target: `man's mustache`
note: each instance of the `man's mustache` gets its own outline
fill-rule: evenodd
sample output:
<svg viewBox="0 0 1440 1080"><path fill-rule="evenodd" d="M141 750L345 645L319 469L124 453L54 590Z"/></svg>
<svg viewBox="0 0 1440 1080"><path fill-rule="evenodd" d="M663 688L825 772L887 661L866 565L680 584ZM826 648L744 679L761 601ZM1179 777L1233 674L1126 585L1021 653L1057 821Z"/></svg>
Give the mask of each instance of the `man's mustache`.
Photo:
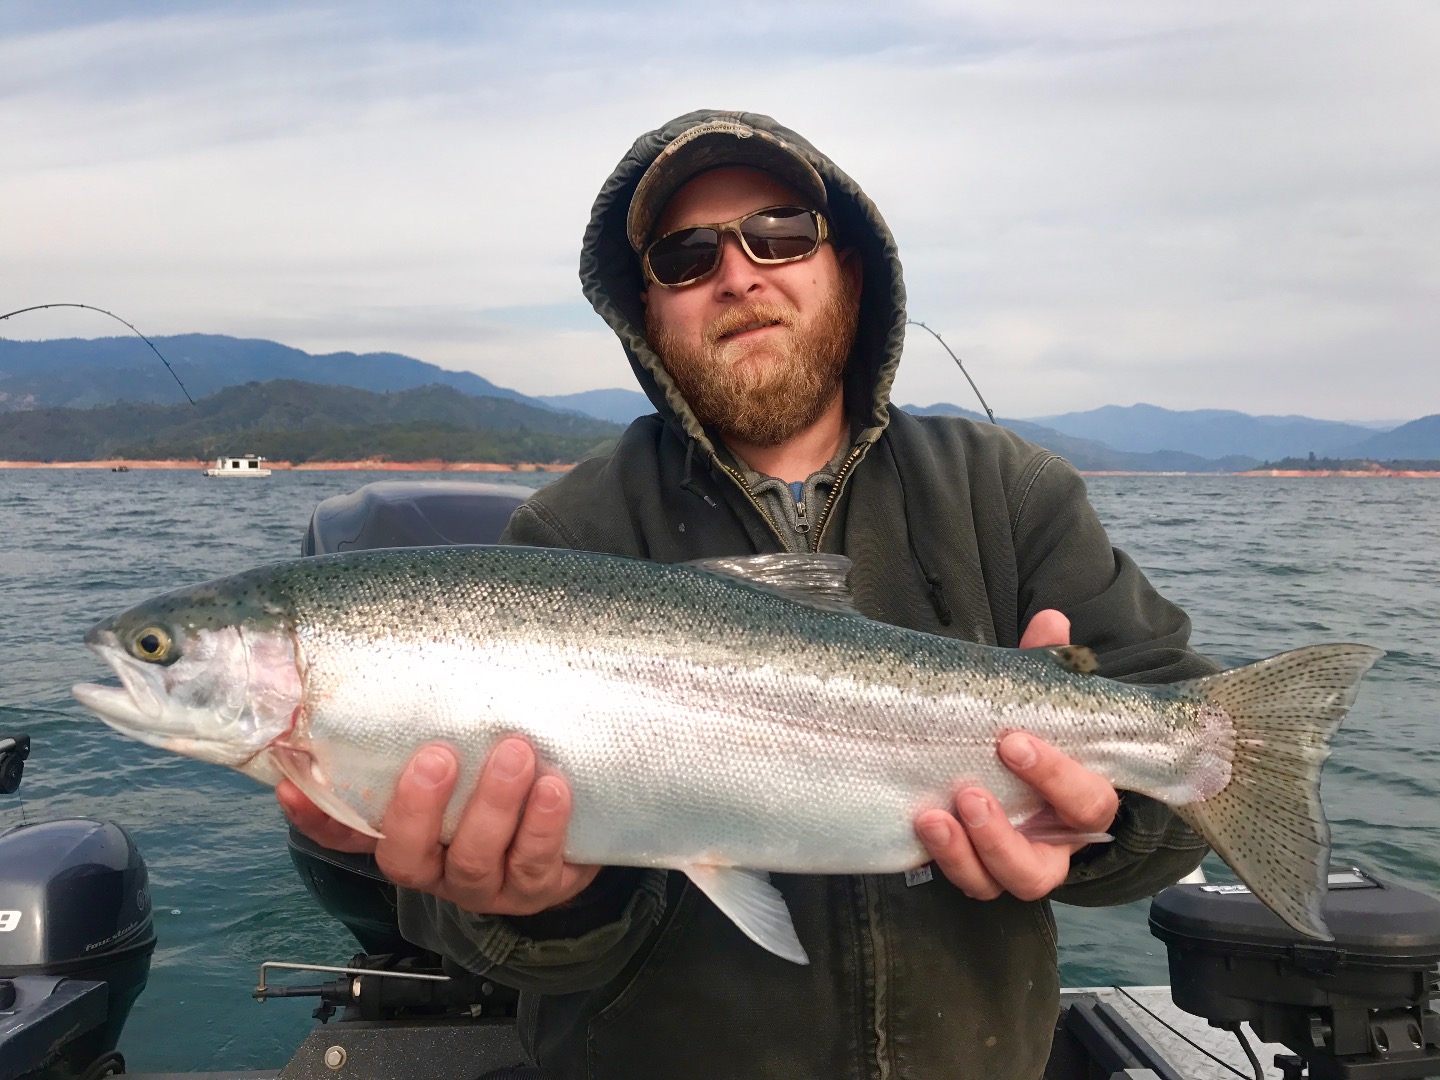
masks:
<svg viewBox="0 0 1440 1080"><path fill-rule="evenodd" d="M706 328L705 335L708 342L713 345L721 343L726 337L743 330L766 325L781 325L792 328L794 324L793 313L787 306L769 302L751 304L725 312L712 321Z"/></svg>

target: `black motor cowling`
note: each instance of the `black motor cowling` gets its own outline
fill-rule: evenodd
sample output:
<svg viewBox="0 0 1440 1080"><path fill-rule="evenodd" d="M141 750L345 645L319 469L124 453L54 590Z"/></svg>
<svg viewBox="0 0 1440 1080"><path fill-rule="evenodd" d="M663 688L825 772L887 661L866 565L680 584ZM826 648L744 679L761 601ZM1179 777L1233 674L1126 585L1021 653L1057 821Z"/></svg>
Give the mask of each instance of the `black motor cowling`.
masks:
<svg viewBox="0 0 1440 1080"><path fill-rule="evenodd" d="M378 481L363 486L351 494L330 497L317 505L302 543L302 554L306 556L342 551L378 548L496 543L513 512L532 492L520 485L452 480L421 481Z"/></svg>
<svg viewBox="0 0 1440 1080"><path fill-rule="evenodd" d="M18 826L0 834L0 1080L59 1080L103 1073L107 1058L124 1068L114 1051L130 1008L146 984L155 940L146 866L130 836L118 825L83 819L69 819Z"/></svg>
<svg viewBox="0 0 1440 1080"><path fill-rule="evenodd" d="M1331 871L1322 912L1335 939L1317 942L1290 929L1243 885L1176 885L1157 894L1150 911L1150 930L1167 944L1173 1001L1180 1007L1232 1031L1245 1021L1267 1042L1283 1043L1302 1058L1313 1080L1409 1080L1440 1075L1440 901L1355 868Z"/></svg>

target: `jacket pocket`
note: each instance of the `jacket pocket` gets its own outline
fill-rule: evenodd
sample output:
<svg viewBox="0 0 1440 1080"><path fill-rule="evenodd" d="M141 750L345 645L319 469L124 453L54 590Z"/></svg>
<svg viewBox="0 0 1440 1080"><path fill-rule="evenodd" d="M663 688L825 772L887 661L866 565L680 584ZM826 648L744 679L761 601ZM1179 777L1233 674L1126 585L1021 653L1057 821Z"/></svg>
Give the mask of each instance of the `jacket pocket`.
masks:
<svg viewBox="0 0 1440 1080"><path fill-rule="evenodd" d="M1040 900L1027 905L1039 932L1046 944L1052 961L1058 966L1058 931L1050 902L1046 900Z"/></svg>
<svg viewBox="0 0 1440 1080"><path fill-rule="evenodd" d="M647 992L665 970L679 940L695 916L698 893L687 881L663 927L629 980L615 997L589 1020L587 1032L588 1076L628 1075L623 1058L616 1055L616 1043L631 1054L644 1045L621 1031L617 1039L611 1034L616 1027L624 1028L625 1017L647 998Z"/></svg>
<svg viewBox="0 0 1440 1080"><path fill-rule="evenodd" d="M533 991L521 991L519 995L516 1022L516 1029L523 1048L532 1062L536 1059L540 1042L540 994Z"/></svg>

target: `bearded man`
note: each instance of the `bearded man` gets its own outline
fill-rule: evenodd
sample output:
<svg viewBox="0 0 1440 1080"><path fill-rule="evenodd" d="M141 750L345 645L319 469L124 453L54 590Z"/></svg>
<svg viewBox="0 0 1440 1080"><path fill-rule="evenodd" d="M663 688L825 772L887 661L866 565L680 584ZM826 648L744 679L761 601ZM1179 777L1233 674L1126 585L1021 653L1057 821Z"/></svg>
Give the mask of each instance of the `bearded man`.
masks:
<svg viewBox="0 0 1440 1080"><path fill-rule="evenodd" d="M703 111L681 117L639 138L601 190L585 237L580 272L586 296L619 337L656 413L633 422L612 452L585 462L516 511L505 539L668 561L790 550L846 554L855 606L865 615L917 630L1013 648L1079 642L1096 651L1103 675L1143 682L1179 681L1214 669L1187 648L1189 623L1106 538L1072 467L997 426L904 414L887 400L904 339L904 291L896 246L877 209L849 177L802 138L760 115ZM800 967L757 948L678 872L573 866L562 859L571 799L562 777L539 775L533 750L514 738L494 750L448 849L437 838L458 765L445 747L422 748L400 782L377 844L327 819L287 783L278 794L293 822L326 846L370 850L400 889L401 931L411 940L522 990L521 1038L539 1063L563 1078L1037 1078L1043 1071L1058 1007L1057 955L1050 899L1092 906L1140 899L1196 867L1204 843L1158 802L1126 794L1037 739L1013 732L997 748L1007 766L1038 791L1075 835L1111 832L1112 844L1032 843L1014 830L990 793L970 786L956 792L955 812L926 811L915 825L940 874L773 876L812 963Z"/></svg>

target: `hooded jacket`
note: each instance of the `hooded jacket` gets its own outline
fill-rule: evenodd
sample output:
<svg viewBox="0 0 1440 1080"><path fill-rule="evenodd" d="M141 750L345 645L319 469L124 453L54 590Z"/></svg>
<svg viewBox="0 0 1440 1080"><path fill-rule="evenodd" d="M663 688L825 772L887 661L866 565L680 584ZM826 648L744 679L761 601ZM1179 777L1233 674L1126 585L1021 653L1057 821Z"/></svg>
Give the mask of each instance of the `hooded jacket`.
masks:
<svg viewBox="0 0 1440 1080"><path fill-rule="evenodd" d="M1173 682L1215 670L1188 648L1189 619L1152 589L1133 561L1110 545L1075 471L1060 458L997 427L954 418L910 416L888 402L905 328L904 290L896 244L877 209L850 178L799 136L760 114L697 111L639 138L602 187L585 235L579 272L586 297L617 334L656 412L632 423L611 452L584 462L522 506L510 522L506 542L585 549L669 562L785 549L720 438L699 423L644 337L641 270L624 230L630 197L642 173L669 142L696 124L726 120L770 131L807 158L824 179L835 231L863 260L862 310L844 386L853 444L810 534L815 549L849 556L854 604L865 615L912 629L1012 648L1036 611L1056 607L1071 619L1072 640L1095 650L1105 676L1140 682ZM848 1078L871 1080L1038 1077L1044 1069L1058 1008L1057 946L1049 901L971 900L939 875L774 876L812 963L798 966L757 948L679 873L610 867L573 903L526 919L475 915L424 894L401 890L400 919L406 937L521 990L520 1035L537 1061L562 1078ZM1198 866L1205 844L1159 802L1125 792L1110 844L1083 849L1054 899L1081 905L1119 904L1147 896Z"/></svg>

